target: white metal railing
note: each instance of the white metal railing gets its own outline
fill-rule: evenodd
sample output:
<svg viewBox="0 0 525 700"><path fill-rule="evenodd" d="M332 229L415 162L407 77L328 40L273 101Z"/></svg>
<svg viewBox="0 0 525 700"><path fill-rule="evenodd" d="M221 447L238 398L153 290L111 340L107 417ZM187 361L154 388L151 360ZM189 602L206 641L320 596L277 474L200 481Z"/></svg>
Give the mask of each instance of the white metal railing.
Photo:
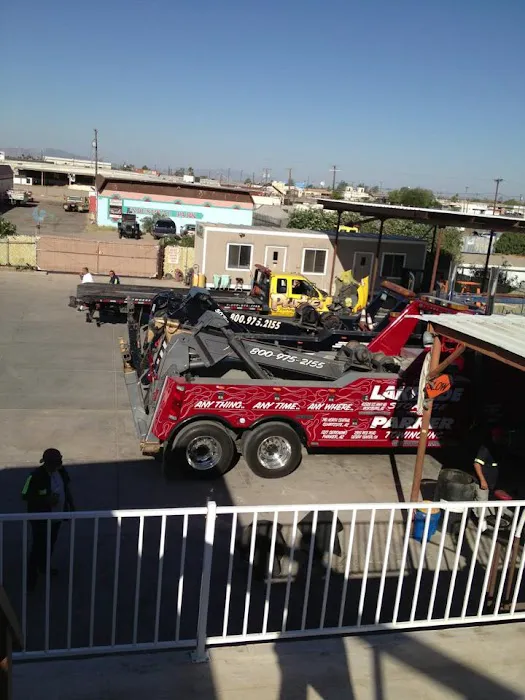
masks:
<svg viewBox="0 0 525 700"><path fill-rule="evenodd" d="M0 582L6 589L20 618L26 646L18 658L28 658L164 648L187 648L195 650L195 659L205 659L207 645L395 629L433 627L525 618L521 588L525 563L522 534L525 518L525 500L499 503L351 504L268 506L217 506L213 501L200 508L91 512L52 515L12 514L0 515ZM45 569L34 591L27 592L33 521L43 522L46 529ZM52 522L63 520L55 550L51 559ZM51 560L61 569L55 578ZM413 538L418 528L421 542Z"/></svg>

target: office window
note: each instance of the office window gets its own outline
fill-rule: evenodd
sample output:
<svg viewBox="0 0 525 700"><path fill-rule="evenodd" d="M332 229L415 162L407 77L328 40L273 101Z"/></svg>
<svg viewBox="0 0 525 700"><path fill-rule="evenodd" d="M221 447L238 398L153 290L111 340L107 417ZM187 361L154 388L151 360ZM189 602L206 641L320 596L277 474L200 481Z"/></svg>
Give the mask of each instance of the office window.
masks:
<svg viewBox="0 0 525 700"><path fill-rule="evenodd" d="M405 261L405 254L400 254L384 253L382 260L381 276L387 278L401 279Z"/></svg>
<svg viewBox="0 0 525 700"><path fill-rule="evenodd" d="M227 249L227 269L234 269L232 270L244 269L249 270L251 267L252 249L252 245L228 244Z"/></svg>
<svg viewBox="0 0 525 700"><path fill-rule="evenodd" d="M302 272L305 274L319 274L323 275L326 271L327 251L322 249L304 249L303 254L303 259Z"/></svg>

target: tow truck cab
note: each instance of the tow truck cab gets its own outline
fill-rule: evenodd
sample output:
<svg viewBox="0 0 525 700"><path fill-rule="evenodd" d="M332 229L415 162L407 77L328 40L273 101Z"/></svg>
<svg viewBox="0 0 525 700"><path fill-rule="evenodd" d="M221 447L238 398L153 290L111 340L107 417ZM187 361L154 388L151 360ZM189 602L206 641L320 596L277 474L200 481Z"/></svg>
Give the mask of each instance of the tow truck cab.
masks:
<svg viewBox="0 0 525 700"><path fill-rule="evenodd" d="M275 273L265 266L256 264L255 271L250 295L268 305L270 310L270 315L279 316L293 317L298 307L303 304L311 305L320 313L331 311L334 303L334 298L318 288L315 284L301 274L280 272ZM357 299L350 304L339 301L351 311L357 312L366 306L368 295L368 278L364 278L357 286Z"/></svg>

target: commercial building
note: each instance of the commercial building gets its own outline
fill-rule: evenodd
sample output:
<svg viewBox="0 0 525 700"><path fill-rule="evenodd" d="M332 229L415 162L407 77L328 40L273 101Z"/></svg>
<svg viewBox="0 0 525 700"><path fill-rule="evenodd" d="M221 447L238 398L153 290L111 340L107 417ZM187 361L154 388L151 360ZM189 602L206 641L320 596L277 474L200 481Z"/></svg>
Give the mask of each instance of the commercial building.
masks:
<svg viewBox="0 0 525 700"><path fill-rule="evenodd" d="M228 275L233 284L237 278L242 278L244 287L248 288L255 264L263 264L276 272L285 271L303 274L314 281L318 287L329 290L336 232L327 232L291 229L278 229L265 227L225 226L201 224L197 226L195 242L195 263L206 277L209 285L213 280L213 275ZM419 271L424 269L426 253L426 241L411 238L383 235L378 278L401 282L406 270ZM337 251L334 268L334 277L351 268L356 278L370 276L378 239L377 234L371 233L347 234L339 233Z"/></svg>
<svg viewBox="0 0 525 700"><path fill-rule="evenodd" d="M155 217L170 218L175 222L178 232L183 225L194 223L207 223L232 224L250 226L252 222L254 204L251 195L243 190L225 187L216 187L178 182L156 181L106 176L98 176L97 181L98 200L97 213L97 222L99 226L108 226L117 227L118 221L124 213L135 214L140 221L146 217Z"/></svg>
<svg viewBox="0 0 525 700"><path fill-rule="evenodd" d="M0 164L0 200L6 195L7 191L13 187L13 172L9 165Z"/></svg>

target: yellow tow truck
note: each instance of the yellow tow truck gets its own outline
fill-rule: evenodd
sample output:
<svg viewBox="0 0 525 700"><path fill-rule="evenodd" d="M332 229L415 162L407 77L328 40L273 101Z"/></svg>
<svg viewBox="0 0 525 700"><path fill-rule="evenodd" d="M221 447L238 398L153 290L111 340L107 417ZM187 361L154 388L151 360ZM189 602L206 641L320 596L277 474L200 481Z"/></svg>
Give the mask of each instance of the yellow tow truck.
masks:
<svg viewBox="0 0 525 700"><path fill-rule="evenodd" d="M270 316L290 317L295 316L298 309L307 305L314 308L319 314L338 311L357 312L367 305L369 281L368 277L358 281L354 279L350 271L344 272L336 281L337 294L332 297L326 292L318 288L313 282L302 275L297 273L275 272L264 266L257 264L255 270L250 296L255 298L268 305Z"/></svg>

